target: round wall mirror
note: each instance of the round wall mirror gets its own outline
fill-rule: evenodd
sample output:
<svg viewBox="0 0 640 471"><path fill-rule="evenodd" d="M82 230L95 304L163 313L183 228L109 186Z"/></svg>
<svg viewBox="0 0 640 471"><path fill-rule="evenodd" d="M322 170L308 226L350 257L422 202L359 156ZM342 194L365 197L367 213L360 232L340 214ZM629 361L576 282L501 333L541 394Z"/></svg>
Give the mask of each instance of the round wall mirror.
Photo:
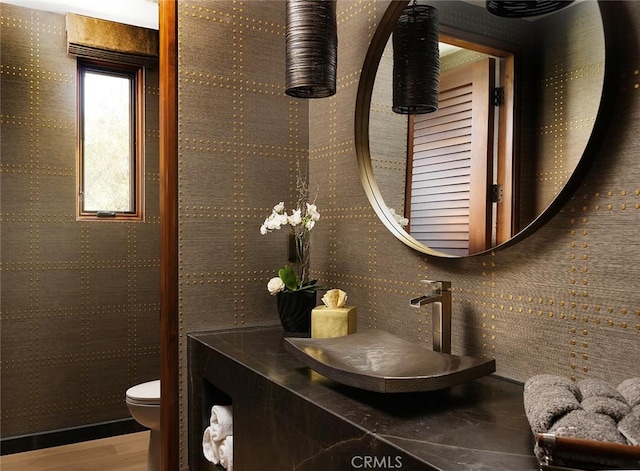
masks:
<svg viewBox="0 0 640 471"><path fill-rule="evenodd" d="M373 207L385 226L401 241L420 252L443 257L470 256L505 247L529 235L548 220L574 192L587 167L604 122L606 80L611 65L606 50L604 19L607 15L601 2L583 1L555 13L532 19L497 18L486 11L482 2L456 0L420 2L439 9L439 35L441 44L439 110L425 115L402 115L392 112L393 76L392 34L397 20L409 1L391 2L375 33L363 65L357 97L355 124L356 149L363 186Z"/></svg>

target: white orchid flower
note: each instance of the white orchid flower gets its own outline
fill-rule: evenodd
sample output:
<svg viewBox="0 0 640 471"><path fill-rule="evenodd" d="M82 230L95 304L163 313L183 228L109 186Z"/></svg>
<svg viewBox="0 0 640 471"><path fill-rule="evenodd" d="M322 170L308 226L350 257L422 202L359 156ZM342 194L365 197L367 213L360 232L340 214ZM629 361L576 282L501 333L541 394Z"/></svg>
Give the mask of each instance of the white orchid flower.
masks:
<svg viewBox="0 0 640 471"><path fill-rule="evenodd" d="M317 221L320 219L320 215L315 204L312 204L306 203L307 208L306 213L306 215L310 217L313 221Z"/></svg>
<svg viewBox="0 0 640 471"><path fill-rule="evenodd" d="M299 290L312 291L317 289L315 283L310 283L307 287L304 283L308 275L309 245L309 232L320 218L320 215L315 204L305 203L305 205L299 200L298 209L292 209L290 214L288 214L283 201L274 206L271 213L264 221L259 231L263 235L278 230L283 226L291 225L291 235L294 239L296 252L298 259L295 269L290 266L284 266L296 280L289 280L289 276L285 276L287 283L279 276L271 278L267 284L267 289L272 296L284 291L295 291Z"/></svg>
<svg viewBox="0 0 640 471"><path fill-rule="evenodd" d="M305 221L304 225L307 231L311 231L314 226L316 221L312 219L309 219Z"/></svg>
<svg viewBox="0 0 640 471"><path fill-rule="evenodd" d="M302 223L301 209L297 209L292 212L292 213L288 218L288 223L292 226L296 226Z"/></svg>
<svg viewBox="0 0 640 471"><path fill-rule="evenodd" d="M265 221L267 231L270 232L274 230L280 230L281 226L287 223L287 215L281 215L274 213Z"/></svg>
<svg viewBox="0 0 640 471"><path fill-rule="evenodd" d="M286 213L282 213L284 214L279 214L278 213L277 218L281 226L284 225L288 224L289 220L289 219Z"/></svg>
<svg viewBox="0 0 640 471"><path fill-rule="evenodd" d="M273 214L271 215L265 219L261 227L260 228L260 233L263 235L267 234L267 233L272 231L273 229L271 225L272 217L273 219Z"/></svg>

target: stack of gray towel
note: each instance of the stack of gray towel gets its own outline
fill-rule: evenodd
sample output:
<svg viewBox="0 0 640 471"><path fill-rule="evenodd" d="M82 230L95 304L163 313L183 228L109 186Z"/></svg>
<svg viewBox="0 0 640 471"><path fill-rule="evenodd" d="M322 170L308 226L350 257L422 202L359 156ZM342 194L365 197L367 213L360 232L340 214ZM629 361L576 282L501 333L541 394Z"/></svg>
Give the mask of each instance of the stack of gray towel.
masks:
<svg viewBox="0 0 640 471"><path fill-rule="evenodd" d="M526 381L524 389L524 408L533 433L553 433L559 437L570 437L629 445L640 446L640 377L627 379L616 387L604 381L595 379L587 379L575 382L563 377L552 375L537 375ZM575 455L563 456L560 452L555 456L568 465L582 462L603 464L609 466L629 466L629 463L600 456ZM544 452L536 444L535 452L540 460ZM640 466L640 461L634 464Z"/></svg>

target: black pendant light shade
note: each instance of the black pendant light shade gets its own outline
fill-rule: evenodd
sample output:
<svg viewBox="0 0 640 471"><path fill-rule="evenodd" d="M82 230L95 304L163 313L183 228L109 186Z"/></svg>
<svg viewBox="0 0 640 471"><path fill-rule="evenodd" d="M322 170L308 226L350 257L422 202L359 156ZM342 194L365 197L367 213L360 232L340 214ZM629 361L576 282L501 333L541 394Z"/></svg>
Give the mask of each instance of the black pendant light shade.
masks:
<svg viewBox="0 0 640 471"><path fill-rule="evenodd" d="M418 5L414 3L406 7L399 18L393 34L393 111L402 114L422 114L438 111L440 60L439 56L438 9L425 5Z"/></svg>
<svg viewBox="0 0 640 471"><path fill-rule="evenodd" d="M330 96L336 93L337 45L336 0L287 0L286 29L286 95L302 98L321 98Z"/></svg>
<svg viewBox="0 0 640 471"><path fill-rule="evenodd" d="M519 18L535 16L551 13L559 10L571 4L574 0L517 0L511 1L503 0L486 0L486 7L489 12L497 16L513 18Z"/></svg>

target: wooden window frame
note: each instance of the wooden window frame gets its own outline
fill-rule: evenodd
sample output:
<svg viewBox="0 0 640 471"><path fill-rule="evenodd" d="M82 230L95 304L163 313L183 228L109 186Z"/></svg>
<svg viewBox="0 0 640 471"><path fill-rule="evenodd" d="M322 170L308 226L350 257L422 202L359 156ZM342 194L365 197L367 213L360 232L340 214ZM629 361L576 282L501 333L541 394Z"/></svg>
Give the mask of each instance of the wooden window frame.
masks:
<svg viewBox="0 0 640 471"><path fill-rule="evenodd" d="M145 121L144 70L143 66L102 61L82 58L78 59L77 72L78 76L77 83L77 190L77 220L138 221L142 220L144 215L144 163ZM131 81L131 105L130 110L132 127L130 147L131 163L131 188L130 193L134 207L128 211L107 212L99 211L85 211L83 205L84 171L84 78L84 74L87 70L100 72L108 75L129 77Z"/></svg>

